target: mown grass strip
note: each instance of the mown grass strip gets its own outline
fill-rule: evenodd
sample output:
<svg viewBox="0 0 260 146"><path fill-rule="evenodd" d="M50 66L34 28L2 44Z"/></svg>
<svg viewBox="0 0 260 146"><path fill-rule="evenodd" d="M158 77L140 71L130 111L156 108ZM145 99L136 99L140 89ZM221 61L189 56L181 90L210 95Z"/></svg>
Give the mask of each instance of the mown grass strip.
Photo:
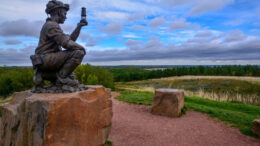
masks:
<svg viewBox="0 0 260 146"><path fill-rule="evenodd" d="M230 123L235 127L239 128L241 132L247 135L257 137L254 133L251 132L252 125L252 121L255 119L260 118L260 107L258 106L254 106L250 105L242 104L227 102L222 102L196 97L187 97L186 95L185 100L185 106L189 109L208 114L209 116L218 118L220 120ZM152 101L153 99L154 93L149 92L135 91L120 91L120 96L116 97L116 99L130 103L135 104L152 105Z"/></svg>
<svg viewBox="0 0 260 146"><path fill-rule="evenodd" d="M245 104L238 103L226 102L220 102L207 99L203 98L195 97L190 97L186 96L185 98L185 102L190 103L192 103L201 105L205 105L209 106L213 108L224 109L231 111L233 111L245 113L253 115L258 115L260 118L260 106L256 106Z"/></svg>

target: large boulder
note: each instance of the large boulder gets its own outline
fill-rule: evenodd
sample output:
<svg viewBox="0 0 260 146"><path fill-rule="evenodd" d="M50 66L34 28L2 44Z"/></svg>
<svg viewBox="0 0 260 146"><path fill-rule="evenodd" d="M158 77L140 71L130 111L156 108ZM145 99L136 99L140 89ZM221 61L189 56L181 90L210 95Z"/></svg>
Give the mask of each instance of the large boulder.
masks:
<svg viewBox="0 0 260 146"><path fill-rule="evenodd" d="M253 126L252 131L260 137L260 119L257 119L253 121Z"/></svg>
<svg viewBox="0 0 260 146"><path fill-rule="evenodd" d="M172 117L177 117L181 115L181 111L184 106L184 92L183 90L169 89L159 89L155 91L155 95L153 99L152 108L151 113L153 114Z"/></svg>
<svg viewBox="0 0 260 146"><path fill-rule="evenodd" d="M32 93L29 91L15 93L11 102L2 106L2 146L47 146L95 146L104 144L108 137L110 131L112 116L112 103L110 90L105 88L102 86L89 86L87 90L72 93L54 94L48 93L40 94Z"/></svg>

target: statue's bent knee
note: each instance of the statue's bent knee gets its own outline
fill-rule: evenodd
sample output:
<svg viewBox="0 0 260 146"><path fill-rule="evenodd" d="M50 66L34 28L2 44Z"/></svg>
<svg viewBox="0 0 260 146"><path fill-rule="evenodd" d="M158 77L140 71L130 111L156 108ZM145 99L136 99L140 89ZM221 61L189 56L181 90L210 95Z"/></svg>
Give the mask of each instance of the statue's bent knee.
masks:
<svg viewBox="0 0 260 146"><path fill-rule="evenodd" d="M78 58L83 58L85 54L83 50L74 50L73 53L73 57Z"/></svg>

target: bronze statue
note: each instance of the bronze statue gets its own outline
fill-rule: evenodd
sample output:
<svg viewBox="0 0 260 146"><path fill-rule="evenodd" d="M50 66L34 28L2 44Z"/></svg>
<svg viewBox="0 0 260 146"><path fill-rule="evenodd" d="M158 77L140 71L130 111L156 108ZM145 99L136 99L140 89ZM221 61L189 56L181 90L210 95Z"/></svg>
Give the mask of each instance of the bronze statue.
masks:
<svg viewBox="0 0 260 146"><path fill-rule="evenodd" d="M71 35L65 34L60 27L59 24L63 24L66 19L66 15L69 10L69 5L56 0L50 0L46 6L46 10L45 11L49 16L46 21L42 28L39 41L38 46L35 51L35 55L31 56L32 63L35 71L34 75L34 79L35 87L33 91L38 93L45 92L51 88L57 90L55 91L50 90L50 92L61 92L65 88L71 92L76 91L79 85L77 81L73 72L76 67L82 62L83 58L86 53L84 47L75 42L80 34L81 27L88 25L86 18L86 9L82 7L82 19L78 24L76 28ZM44 84L44 80L50 81L52 83L47 88ZM58 90L54 87L61 87ZM64 48L64 50L61 49Z"/></svg>

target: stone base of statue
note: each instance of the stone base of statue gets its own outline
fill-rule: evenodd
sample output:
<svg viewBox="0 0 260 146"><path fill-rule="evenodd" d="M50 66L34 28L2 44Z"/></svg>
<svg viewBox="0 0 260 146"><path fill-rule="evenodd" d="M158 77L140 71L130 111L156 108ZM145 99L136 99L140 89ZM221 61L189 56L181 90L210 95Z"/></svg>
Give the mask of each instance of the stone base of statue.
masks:
<svg viewBox="0 0 260 146"><path fill-rule="evenodd" d="M72 93L66 93L58 94L48 93L38 94L27 91L15 93L11 102L2 106L2 146L20 146L24 145L29 146L83 146L90 145L96 146L104 144L109 135L110 131L112 116L112 103L110 90L105 88L102 86L88 86L88 90L80 91Z"/></svg>
<svg viewBox="0 0 260 146"><path fill-rule="evenodd" d="M73 92L86 90L87 88L86 86L82 84L78 84L71 86L72 85L62 84L47 84L45 85L44 85L33 87L32 92L35 93L71 93Z"/></svg>
<svg viewBox="0 0 260 146"><path fill-rule="evenodd" d="M177 117L181 115L181 111L184 106L184 92L183 90L171 89L159 89L155 91L155 95L153 100L151 113L157 115L167 116L172 117Z"/></svg>

